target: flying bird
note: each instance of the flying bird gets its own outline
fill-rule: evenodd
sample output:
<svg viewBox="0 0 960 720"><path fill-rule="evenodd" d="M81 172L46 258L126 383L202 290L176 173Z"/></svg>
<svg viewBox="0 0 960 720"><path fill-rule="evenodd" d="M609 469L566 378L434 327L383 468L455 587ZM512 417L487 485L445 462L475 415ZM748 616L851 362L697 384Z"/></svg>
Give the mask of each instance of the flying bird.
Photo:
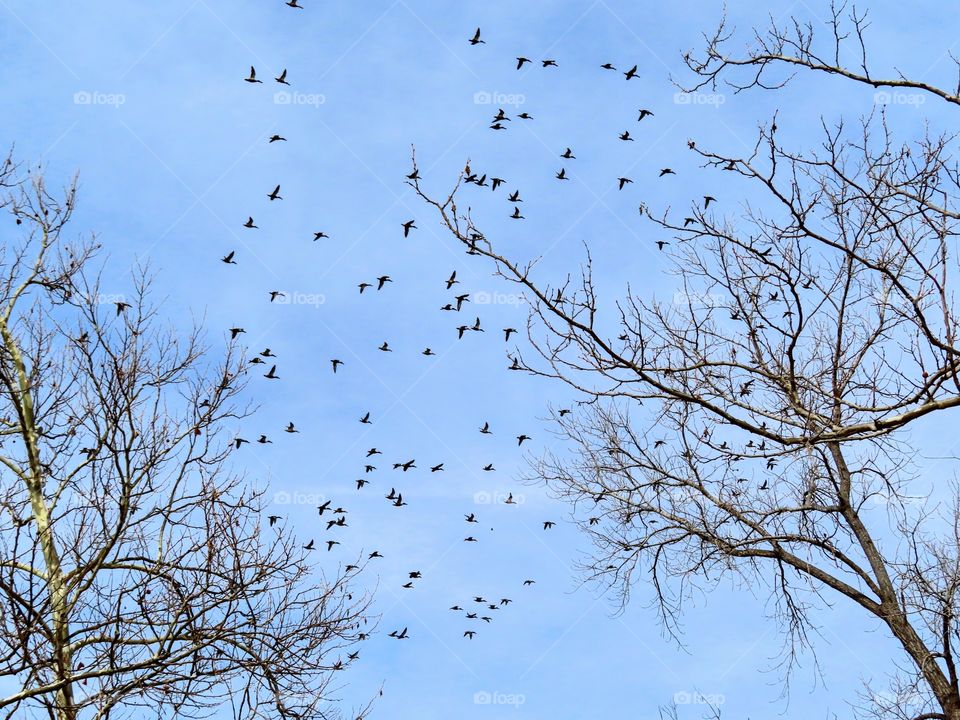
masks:
<svg viewBox="0 0 960 720"><path fill-rule="evenodd" d="M473 37L469 39L469 43L473 46L480 44L485 44L485 41L481 39L481 29L478 27Z"/></svg>
<svg viewBox="0 0 960 720"><path fill-rule="evenodd" d="M246 82L251 83L262 83L262 81L256 78L256 70L252 65L250 68L250 74L245 80Z"/></svg>

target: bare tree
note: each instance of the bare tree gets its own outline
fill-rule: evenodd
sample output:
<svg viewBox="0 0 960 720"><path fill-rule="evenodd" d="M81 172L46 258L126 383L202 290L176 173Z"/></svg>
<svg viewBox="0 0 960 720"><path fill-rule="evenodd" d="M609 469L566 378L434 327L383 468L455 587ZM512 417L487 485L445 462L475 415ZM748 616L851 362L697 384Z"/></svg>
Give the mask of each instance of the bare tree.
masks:
<svg viewBox="0 0 960 720"><path fill-rule="evenodd" d="M236 717L316 718L329 716L333 673L347 664L339 652L357 640L367 598L352 599L345 574L324 579L289 532L261 527L263 492L230 468L231 424L252 410L240 400L246 365L235 343L218 359L211 358L197 329L186 333L164 328L149 298L150 277L146 270L135 271L129 295L105 295L92 265L98 245L93 240L67 241L64 233L76 203L73 183L62 196L49 192L41 174L25 173L8 158L0 172L1 206L12 219L0 260L0 630L0 709L7 718L44 717L61 720L137 717L199 717L229 705Z"/></svg>
<svg viewBox="0 0 960 720"><path fill-rule="evenodd" d="M623 603L640 577L652 586L663 625L674 637L685 600L724 579L770 594L784 633L784 683L799 652L815 652L816 612L841 597L884 625L890 636L894 679L886 692L868 687L855 712L876 717L921 720L960 719L957 656L960 634L960 487L948 485L946 501L931 501L929 489L942 478L925 476L910 431L960 405L960 349L952 284L956 270L958 178L952 135L895 139L883 108L855 125L823 123L820 148L795 151L780 141L775 119L761 128L753 152L737 157L688 144L708 172L739 174L755 190L738 215L699 198L683 217L645 212L654 227L673 235L666 252L681 290L667 302L629 292L613 306L598 303L589 250L578 281L552 286L532 261L517 260L499 250L461 199L471 180L468 169L450 192L437 197L425 190L417 172L409 182L469 253L491 259L497 274L521 287L532 307L528 331L536 361L515 354L513 367L567 384L583 397L578 410L555 418L559 433L576 452L547 455L534 464L532 476L572 504L574 516L596 546L586 575L617 590ZM844 30L843 8L833 8L827 57L817 55L813 29L794 21L758 35L742 56L725 52L734 37L723 26L706 40L705 57L685 56L697 79L690 91L729 78L735 89L784 87L776 67L806 68L876 87L906 88L956 103L959 95L904 78L878 79L869 72L863 36L865 17L854 10ZM850 70L839 65L840 46L857 41L863 67Z"/></svg>

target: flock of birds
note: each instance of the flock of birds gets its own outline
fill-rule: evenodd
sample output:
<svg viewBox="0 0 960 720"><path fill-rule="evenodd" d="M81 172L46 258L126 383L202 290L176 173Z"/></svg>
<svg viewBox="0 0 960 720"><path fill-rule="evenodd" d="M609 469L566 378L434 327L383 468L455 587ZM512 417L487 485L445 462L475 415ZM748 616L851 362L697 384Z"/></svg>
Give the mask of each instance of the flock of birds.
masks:
<svg viewBox="0 0 960 720"><path fill-rule="evenodd" d="M462 613L467 624L462 637L472 640L484 624L493 622L495 614L513 601L507 596L489 600L477 593L470 600L454 603L449 610ZM327 501L317 507L318 516L329 537L319 541L313 538L302 546L307 551L324 548L330 553L341 543L336 536L347 526L347 509ZM379 472L376 462L384 453L372 446L359 463L356 491L365 492ZM454 270L446 279L437 279L452 296L440 309L445 312L460 313L470 301L470 293L459 293L453 289L460 283ZM265 370L261 375L268 381L282 380L274 352L267 348L248 362ZM465 182L480 187L490 187L495 193L507 180L472 171L468 164L464 171ZM394 282L388 273L372 279L364 279L357 283L359 294L389 292L388 286ZM533 115L523 111L512 118L500 108L488 126L495 131L506 131L513 120L532 121ZM397 479L383 498L396 509L409 505ZM419 468L416 459L400 458L391 460L392 470L402 481L408 472ZM486 331L479 316L472 321L462 322L454 327L459 339L469 333L482 333ZM620 72L628 82L638 77L638 68L636 64L622 72L610 62L598 66L602 72ZM522 221L520 190L507 191L507 200L514 206L510 218ZM399 231L405 239L418 229L415 219L399 221ZM423 576L419 570L410 570L401 589L412 590ZM269 203L284 201L281 182L264 194ZM472 48L487 44L478 27L466 40ZM331 372L335 374L350 368L341 358L329 358ZM263 85L263 81L251 65L248 75L242 79L250 85ZM407 626L389 632L389 637L403 641L411 637ZM291 77L286 68L272 80L279 85L291 86ZM230 250L220 261L229 266L238 265L237 251ZM250 214L241 226L252 233L259 229L254 216ZM431 462L424 466L431 474L445 471L444 462ZM525 56L516 56L516 69L521 70L529 63L532 67L537 63ZM569 146L558 154L563 161L573 161L577 157ZM538 62L543 69L560 68L555 59L543 59ZM650 109L640 108L637 123L655 116ZM477 513L464 513L464 522L469 526L479 522ZM510 370L524 370L516 357L508 353ZM620 191L634 182L630 177L618 177L617 184ZM508 343L517 330L511 326L502 329L504 341ZM282 290L269 291L268 301L272 303L284 297ZM419 171L415 168L405 179L412 185L420 180ZM523 433L514 436L518 447L531 440L530 435ZM478 426L479 434L489 435L493 432L488 421ZM269 144L288 142L286 136L275 134L268 139ZM620 141L631 142L636 140L628 129L619 134ZM555 176L557 181L569 180L566 169L562 166ZM271 514L267 518L271 528L283 519L281 515ZM329 237L325 231L313 232L313 241L318 242ZM265 433L253 442L265 445L274 442ZM371 412L366 412L358 421L364 425L372 424ZM676 174L673 169L666 167L659 170L659 178ZM241 327L228 329L234 339L247 331ZM367 562L384 557L375 549L367 555ZM238 437L233 441L236 449L252 441ZM394 352L385 340L377 349L384 353ZM300 432L293 421L283 431L291 434ZM303 9L298 0L284 2L290 8ZM462 540L468 543L479 542L474 535L468 533ZM420 352L426 357L436 355L429 346ZM555 522L543 520L543 530L554 528ZM705 196L703 209L716 200L710 196ZM535 585L533 578L522 581L523 588ZM492 462L481 468L487 473L495 470ZM518 504L510 493L504 504ZM655 242L661 251L668 242L661 240ZM347 572L358 570L358 565L346 565ZM687 218L686 225L697 221L693 218ZM561 417L571 410L560 410Z"/></svg>

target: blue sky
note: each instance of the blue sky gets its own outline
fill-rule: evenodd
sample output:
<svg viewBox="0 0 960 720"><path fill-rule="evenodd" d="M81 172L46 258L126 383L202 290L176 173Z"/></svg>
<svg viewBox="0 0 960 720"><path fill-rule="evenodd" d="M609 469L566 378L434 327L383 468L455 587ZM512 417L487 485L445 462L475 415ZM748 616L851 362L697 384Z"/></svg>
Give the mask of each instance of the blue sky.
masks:
<svg viewBox="0 0 960 720"><path fill-rule="evenodd" d="M556 279L579 268L584 242L594 251L602 303L612 303L629 283L640 294L670 296L676 288L636 207L682 207L708 191L736 215L749 190L698 170L684 149L687 138L722 151L746 152L757 125L781 107L780 129L800 148L818 142L819 119L870 113L873 95L830 80L801 80L783 94L725 94L701 104L678 104L669 77L684 78L680 58L720 17L721 2L486 2L302 0L305 10L290 10L279 0L171 0L155 3L0 0L5 108L0 135L24 161L42 162L56 183L80 172L81 194L74 230L97 233L107 252L106 289L123 294L129 265L147 260L157 273L155 291L175 323L202 317L214 346L230 326L241 325L251 349L273 348L284 383L251 383L261 411L237 430L247 437L266 432L276 443L238 458L252 478L269 485L275 511L303 538L325 538L313 507L320 496L350 509L337 552L316 554L321 567L378 548L385 556L362 581L375 595L382 631L361 649L361 660L341 676L346 706L361 704L384 685L376 717L461 718L651 717L678 692L724 696L724 717L844 716L862 677L883 686L891 645L842 602L821 616L821 684L810 657L803 657L786 705L775 673L763 674L781 652L777 629L765 619L765 598L722 586L693 599L685 619L686 651L662 638L642 585L625 613L614 617L610 600L579 584L573 566L589 547L565 520L568 512L539 489L516 483L526 464L513 438L526 432L532 455L551 445L546 408L571 400L561 388L505 370L507 349L497 329L525 323L524 304L481 263L469 262L403 182L415 144L426 188L445 192L466 161L522 190L526 222L510 222L504 198L474 189L475 208L488 235L522 259L543 255L540 277ZM925 81L953 83L948 51L957 39L957 24L943 21L941 5L877 8L869 36L878 70L902 69ZM730 18L741 28L791 13L818 23L823 3L731 3ZM470 642L460 636L471 624L446 608L477 595L515 600ZM946 116L931 102L891 109L895 128L910 134ZM459 316L438 311L451 297L442 284L453 270L475 301ZM498 107L535 116L499 134L487 128ZM367 447L383 450L371 487L355 490ZM516 56L557 59L559 68L514 70ZM478 315L488 330L457 341L455 326ZM641 77L629 83L598 66L608 60L622 69L638 63ZM381 292L357 293L357 283L387 274L396 281ZM382 499L392 485L401 489L410 506L397 510ZM404 477L389 470L389 463L414 458L420 468ZM515 507L483 501L511 491L523 502ZM241 81L252 63L266 82L255 87ZM413 639L398 644L384 634L405 625ZM400 589L412 569L425 575L414 590ZM479 24L488 44L473 48L466 41ZM270 290L286 291L292 303L269 304ZM399 224L411 218L420 228L404 240ZM280 182L284 201L270 204L265 195ZM574 181L560 184L552 176L564 165ZM621 193L614 184L622 173L636 181ZM286 67L291 88L270 81ZM557 156L569 145L579 158L565 163ZM636 144L616 141L625 128L638 137ZM658 182L657 170L670 166L678 175ZM335 377L328 367L333 356L346 362ZM239 264L227 267L218 259L232 250ZM289 420L303 430L298 436L281 433ZM638 127L638 107L656 112ZM462 522L468 512L478 513L479 526ZM240 227L251 214L261 229ZM488 420L495 435L476 432ZM273 132L289 141L267 145ZM445 473L423 471L442 461ZM356 421L369 410L373 426Z"/></svg>

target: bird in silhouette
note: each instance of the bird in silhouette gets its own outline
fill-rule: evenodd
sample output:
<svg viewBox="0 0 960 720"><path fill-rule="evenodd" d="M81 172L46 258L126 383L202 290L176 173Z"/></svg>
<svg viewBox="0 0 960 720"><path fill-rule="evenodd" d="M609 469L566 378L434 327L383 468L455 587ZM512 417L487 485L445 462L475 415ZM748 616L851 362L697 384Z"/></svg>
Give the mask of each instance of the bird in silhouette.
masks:
<svg viewBox="0 0 960 720"><path fill-rule="evenodd" d="M251 215L251 217L248 217L247 221L244 223L243 227L250 229L256 229L259 227L258 226L254 224L254 220Z"/></svg>
<svg viewBox="0 0 960 720"><path fill-rule="evenodd" d="M408 503L404 502L401 494L399 492L396 498L393 503L393 507L402 507L407 505Z"/></svg>
<svg viewBox="0 0 960 720"><path fill-rule="evenodd" d="M260 436L257 441L258 443L263 444L273 444L273 442L265 435L260 435Z"/></svg>
<svg viewBox="0 0 960 720"><path fill-rule="evenodd" d="M534 119L533 116L529 115L530 114L526 112L522 112L517 115L518 118L526 120L530 120Z"/></svg>
<svg viewBox="0 0 960 720"><path fill-rule="evenodd" d="M293 434L294 433L299 433L299 430L295 428L295 426L293 422L291 420L291 423L290 421L285 429L285 432Z"/></svg>
<svg viewBox="0 0 960 720"><path fill-rule="evenodd" d="M423 355L428 356L434 356L437 354L432 351L432 349L428 347L423 351L422 352Z"/></svg>
<svg viewBox="0 0 960 720"><path fill-rule="evenodd" d="M248 440L238 437L234 439L235 450L240 448L242 444L247 443L248 445L249 441Z"/></svg>
<svg viewBox="0 0 960 720"><path fill-rule="evenodd" d="M618 190L622 190L626 184L634 183L631 179L623 177L619 177L618 180Z"/></svg>
<svg viewBox="0 0 960 720"><path fill-rule="evenodd" d="M358 287L361 295L364 291L367 287L372 287L372 284L364 282L358 283Z"/></svg>
<svg viewBox="0 0 960 720"><path fill-rule="evenodd" d="M715 202L716 200L717 199L711 196L707 195L705 196L704 197L704 210L708 207L711 202Z"/></svg>
<svg viewBox="0 0 960 720"><path fill-rule="evenodd" d="M532 62L531 60L525 57L516 57L517 62L516 69L519 70L523 67L524 64Z"/></svg>
<svg viewBox="0 0 960 720"><path fill-rule="evenodd" d="M464 538L464 542L477 542L477 539L472 536L467 536L469 537Z"/></svg>
<svg viewBox="0 0 960 720"><path fill-rule="evenodd" d="M383 558L384 556L377 551L376 550L374 551L368 555L368 559Z"/></svg>
<svg viewBox="0 0 960 720"><path fill-rule="evenodd" d="M256 78L256 70L252 65L250 68L250 74L245 80L246 82L251 83L262 83L262 81Z"/></svg>
<svg viewBox="0 0 960 720"><path fill-rule="evenodd" d="M387 341L384 341L383 343L378 349L383 352L392 352L392 350L389 346Z"/></svg>
<svg viewBox="0 0 960 720"><path fill-rule="evenodd" d="M405 589L412 589L414 586L412 581L408 581L408 582L402 585L401 587Z"/></svg>
<svg viewBox="0 0 960 720"><path fill-rule="evenodd" d="M402 225L404 232L404 238L408 237L411 229L417 229L417 226L415 224L415 220L411 220L406 222L402 223Z"/></svg>
<svg viewBox="0 0 960 720"><path fill-rule="evenodd" d="M553 528L555 526L555 522L549 521L544 521L543 524L543 529L546 530Z"/></svg>
<svg viewBox="0 0 960 720"><path fill-rule="evenodd" d="M518 442L518 446L522 445L524 441L531 439L530 437L524 434L520 434L522 435L517 436Z"/></svg>
<svg viewBox="0 0 960 720"><path fill-rule="evenodd" d="M631 141L635 140L630 135L629 131L626 131L619 135L619 139L623 141Z"/></svg>
<svg viewBox="0 0 960 720"><path fill-rule="evenodd" d="M275 189L268 195L269 201L274 201L280 199L284 199L280 195L280 185L277 185Z"/></svg>
<svg viewBox="0 0 960 720"><path fill-rule="evenodd" d="M658 240L656 243L658 250L662 251L664 247L665 246L671 244L667 241Z"/></svg>
<svg viewBox="0 0 960 720"><path fill-rule="evenodd" d="M297 9L303 9L303 5L299 5L299 0L288 0L285 4L289 7Z"/></svg>
<svg viewBox="0 0 960 720"><path fill-rule="evenodd" d="M624 73L627 81L634 78L638 76L638 67L639 66L635 65Z"/></svg>
<svg viewBox="0 0 960 720"><path fill-rule="evenodd" d="M389 276L385 275L377 278L378 283L377 288L378 291L382 289L386 283L393 281Z"/></svg>
<svg viewBox="0 0 960 720"><path fill-rule="evenodd" d="M282 73L274 79L277 83L290 86L290 83L286 80L287 76L287 70L283 69Z"/></svg>
<svg viewBox="0 0 960 720"><path fill-rule="evenodd" d="M522 202L519 193L519 189L512 194L508 196L508 201L513 203L517 203Z"/></svg>
<svg viewBox="0 0 960 720"><path fill-rule="evenodd" d="M367 451L366 457L370 457L374 455L382 454L383 453L376 448L371 448L371 449Z"/></svg>
<svg viewBox="0 0 960 720"><path fill-rule="evenodd" d="M444 471L444 465L445 464L441 463L439 464L430 468L432 474L433 473L443 471Z"/></svg>
<svg viewBox="0 0 960 720"><path fill-rule="evenodd" d="M451 289L453 285L460 283L456 278L456 270L454 270L448 279L445 281L447 290Z"/></svg>
<svg viewBox="0 0 960 720"><path fill-rule="evenodd" d="M244 328L235 327L229 329L231 336L231 340L236 339L238 335L246 332Z"/></svg>
<svg viewBox="0 0 960 720"><path fill-rule="evenodd" d="M474 35L469 39L469 43L473 46L480 44L485 44L485 41L481 39L481 31L479 27L476 30Z"/></svg>
<svg viewBox="0 0 960 720"><path fill-rule="evenodd" d="M476 518L475 513L471 513L464 516L467 523L478 523L478 520Z"/></svg>
<svg viewBox="0 0 960 720"><path fill-rule="evenodd" d="M669 174L677 174L672 169L668 167L669 168L664 168L660 170L659 175L658 177L662 177Z"/></svg>
<svg viewBox="0 0 960 720"><path fill-rule="evenodd" d="M271 527L275 525L277 521L281 519L281 516L274 515L270 515L268 516L269 526L272 526Z"/></svg>
<svg viewBox="0 0 960 720"><path fill-rule="evenodd" d="M529 586L535 584L536 581L531 579L526 579L528 580L524 580L523 585L525 586Z"/></svg>
<svg viewBox="0 0 960 720"><path fill-rule="evenodd" d="M510 217L513 219L524 219L524 217L520 212L520 211L519 207L515 207L513 213Z"/></svg>
<svg viewBox="0 0 960 720"><path fill-rule="evenodd" d="M235 251L231 251L221 259L222 263L235 265L237 264L234 259L235 255Z"/></svg>
<svg viewBox="0 0 960 720"><path fill-rule="evenodd" d="M395 638L399 640L406 639L410 636L407 635L407 627L403 627L402 631L397 631L395 630L389 633L389 637Z"/></svg>
<svg viewBox="0 0 960 720"><path fill-rule="evenodd" d="M304 550L312 550L314 547L314 541L312 538L306 545L302 546Z"/></svg>
<svg viewBox="0 0 960 720"><path fill-rule="evenodd" d="M642 121L646 117L654 116L653 112L646 109L640 109L639 112L638 122Z"/></svg>
<svg viewBox="0 0 960 720"><path fill-rule="evenodd" d="M331 551L334 546L340 544L340 542L335 540L328 540L327 542L326 540L327 550L328 552Z"/></svg>
<svg viewBox="0 0 960 720"><path fill-rule="evenodd" d="M370 482L364 479L358 479L356 480L357 488L358 490L363 488L364 486Z"/></svg>
<svg viewBox="0 0 960 720"><path fill-rule="evenodd" d="M507 504L517 504L516 500L513 497L512 493L508 493L508 498L504 501L506 505Z"/></svg>
<svg viewBox="0 0 960 720"><path fill-rule="evenodd" d="M270 302L273 303L277 298L281 298L286 297L285 293L281 291L269 291Z"/></svg>
<svg viewBox="0 0 960 720"><path fill-rule="evenodd" d="M608 62L609 63L605 63L600 66L602 69L609 70L616 70L615 66Z"/></svg>
<svg viewBox="0 0 960 720"><path fill-rule="evenodd" d="M314 232L314 237L313 239L315 242L321 239L328 238L329 238L329 235L324 232L320 231L321 232Z"/></svg>
<svg viewBox="0 0 960 720"><path fill-rule="evenodd" d="M489 422L485 422L483 426L479 429L482 434L492 434L492 432L489 428Z"/></svg>
<svg viewBox="0 0 960 720"><path fill-rule="evenodd" d="M469 294L467 293L465 294L459 295L455 297L456 303L456 311L460 312L463 302L469 302Z"/></svg>
<svg viewBox="0 0 960 720"><path fill-rule="evenodd" d="M275 142L286 142L287 140L286 138L278 134L274 134L269 138L268 143L271 144Z"/></svg>
<svg viewBox="0 0 960 720"><path fill-rule="evenodd" d="M509 342L510 337L512 333L513 334L517 332L518 331L514 328L505 328L503 329L505 336L505 342Z"/></svg>
<svg viewBox="0 0 960 720"><path fill-rule="evenodd" d="M372 423L370 419L370 412L368 412L362 417L361 417L359 421L363 424L372 424Z"/></svg>
<svg viewBox="0 0 960 720"><path fill-rule="evenodd" d="M494 471L495 469L492 463L482 467L483 471L490 472Z"/></svg>
<svg viewBox="0 0 960 720"><path fill-rule="evenodd" d="M337 359L333 359L329 362L331 362L333 372L335 375L337 371L337 367L344 364L342 360Z"/></svg>
<svg viewBox="0 0 960 720"><path fill-rule="evenodd" d="M463 637L467 637L467 638L472 640L476 633L475 631L468 630L463 633Z"/></svg>
<svg viewBox="0 0 960 720"><path fill-rule="evenodd" d="M264 376L265 378L270 379L279 379L279 377L276 373L276 365L272 365L270 369Z"/></svg>
<svg viewBox="0 0 960 720"><path fill-rule="evenodd" d="M546 59L548 60L542 60L542 66L543 68L550 67L558 67L558 65L556 61L551 59Z"/></svg>
<svg viewBox="0 0 960 720"><path fill-rule="evenodd" d="M565 172L565 168L561 168L561 170L560 171L556 173L556 179L561 180L566 180L570 178L567 178Z"/></svg>

